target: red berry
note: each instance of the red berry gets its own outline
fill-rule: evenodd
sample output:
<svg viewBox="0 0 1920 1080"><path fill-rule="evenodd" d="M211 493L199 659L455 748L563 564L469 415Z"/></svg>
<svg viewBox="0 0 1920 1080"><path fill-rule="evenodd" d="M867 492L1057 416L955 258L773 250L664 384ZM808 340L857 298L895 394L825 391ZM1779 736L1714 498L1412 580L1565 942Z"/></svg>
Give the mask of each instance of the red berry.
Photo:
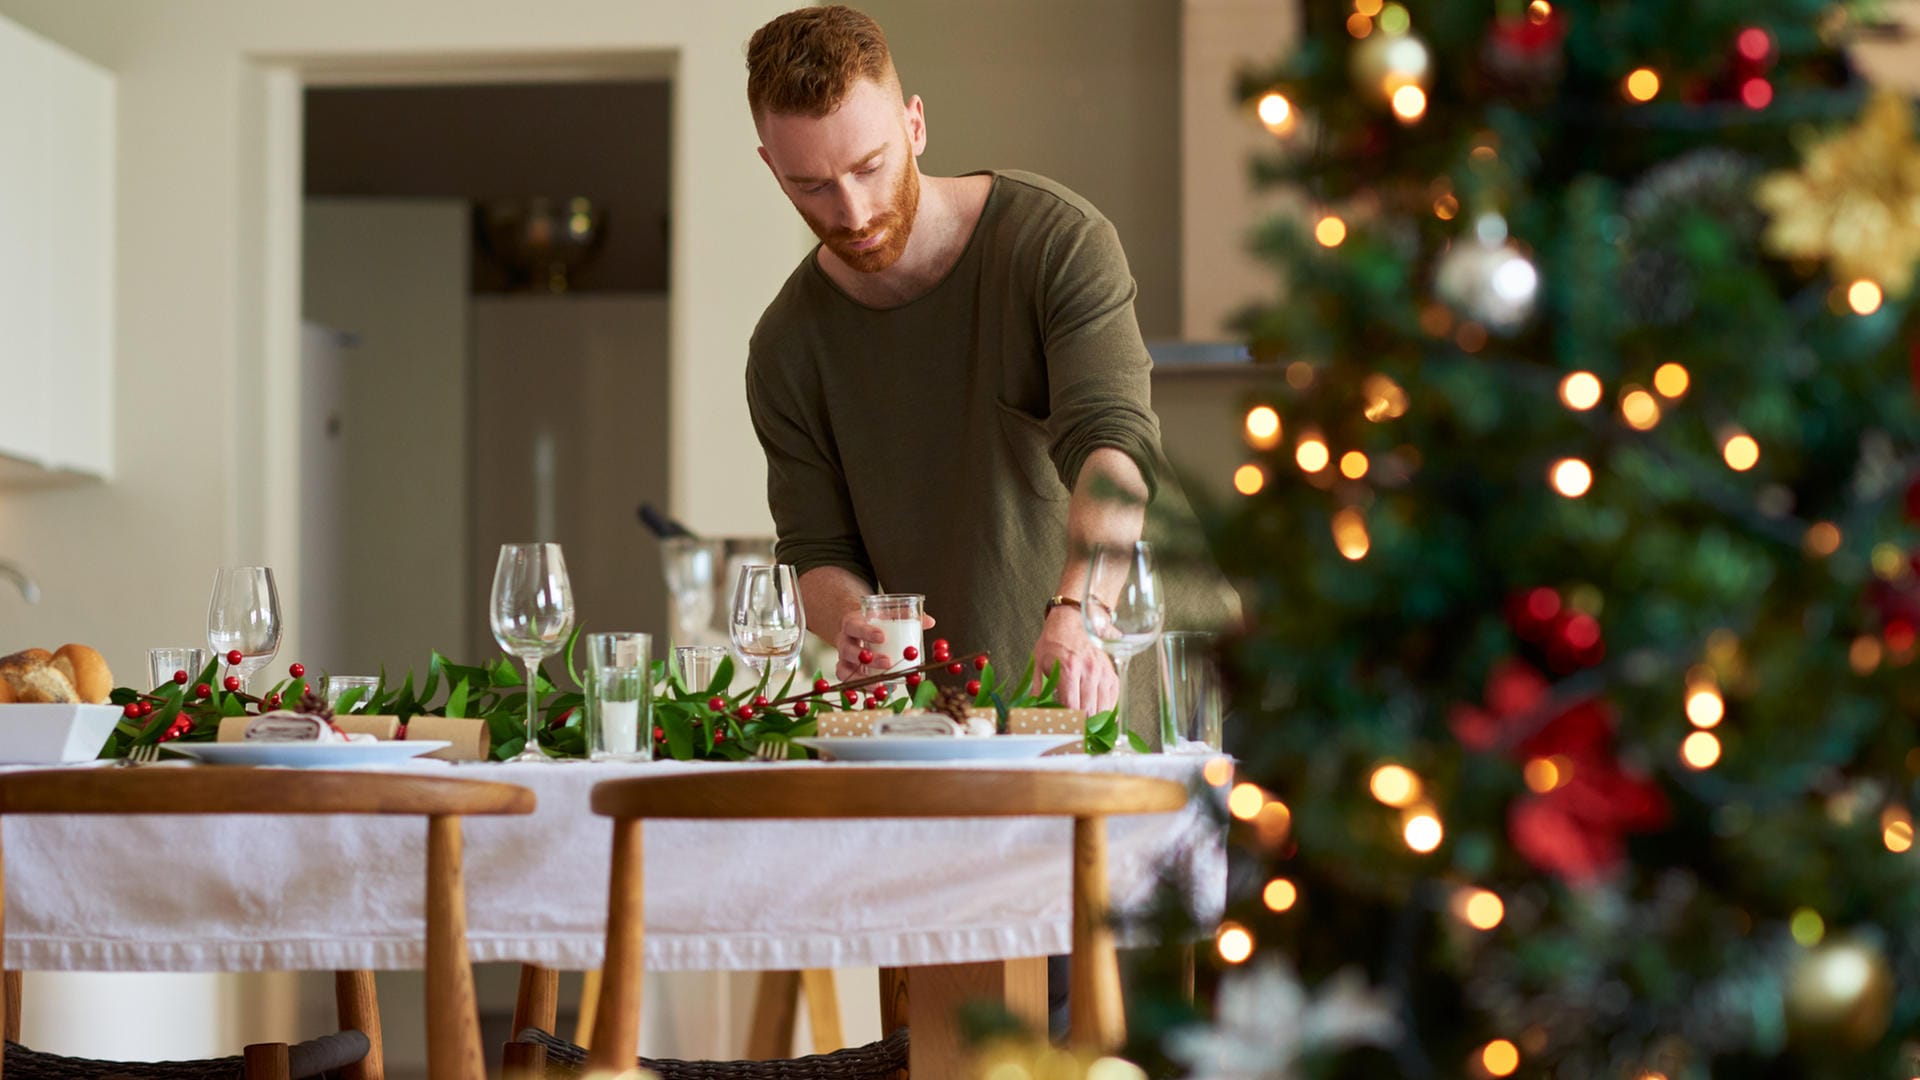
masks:
<svg viewBox="0 0 1920 1080"><path fill-rule="evenodd" d="M909 645L905 647L902 651L903 658L909 662L917 660L920 654L917 647Z"/></svg>
<svg viewBox="0 0 1920 1080"><path fill-rule="evenodd" d="M190 732L193 728L193 722L186 714L182 713L177 717L175 722L172 726L182 733Z"/></svg>
<svg viewBox="0 0 1920 1080"><path fill-rule="evenodd" d="M813 685L815 694L824 694L831 688L831 684L826 678L820 678L815 680Z"/></svg>
<svg viewBox="0 0 1920 1080"><path fill-rule="evenodd" d="M708 699L707 706L710 711L717 712L721 712L725 710L727 706L726 700L720 696L715 696Z"/></svg>
<svg viewBox="0 0 1920 1080"><path fill-rule="evenodd" d="M727 734L724 729L719 729L714 732L713 741L717 744L726 741Z"/></svg>
<svg viewBox="0 0 1920 1080"><path fill-rule="evenodd" d="M282 701L281 695L277 694L270 694L264 703L265 707L269 709L276 709L280 707Z"/></svg>
<svg viewBox="0 0 1920 1080"><path fill-rule="evenodd" d="M876 687L873 693L875 698L882 702L886 701L889 696L890 691L888 686L883 685Z"/></svg>
<svg viewBox="0 0 1920 1080"><path fill-rule="evenodd" d="M904 681L909 690L916 689L924 681L924 677L918 671L907 675Z"/></svg>
<svg viewBox="0 0 1920 1080"><path fill-rule="evenodd" d="M862 648L857 655L858 661L863 665L868 665L873 663L876 655L869 649Z"/></svg>
<svg viewBox="0 0 1920 1080"><path fill-rule="evenodd" d="M754 712L754 708L748 705L744 705L739 707L735 714L740 720L744 721L752 719Z"/></svg>
<svg viewBox="0 0 1920 1080"><path fill-rule="evenodd" d="M946 639L936 639L932 644L933 650L937 653L945 653L950 651L950 645Z"/></svg>
<svg viewBox="0 0 1920 1080"><path fill-rule="evenodd" d="M124 716L129 719L137 719L142 715L140 702L135 701L127 704L123 711Z"/></svg>
<svg viewBox="0 0 1920 1080"><path fill-rule="evenodd" d="M152 715L154 708L152 702L143 701L139 703L140 709L140 714L143 718Z"/></svg>
<svg viewBox="0 0 1920 1080"><path fill-rule="evenodd" d="M877 708L880 704L880 699L870 694L865 700L865 707L869 709Z"/></svg>
<svg viewBox="0 0 1920 1080"><path fill-rule="evenodd" d="M973 665L976 671L984 671L988 663L988 657L984 654L975 658Z"/></svg>
<svg viewBox="0 0 1920 1080"><path fill-rule="evenodd" d="M982 687L981 681L976 679L969 681L966 685L966 691L968 695L976 697L980 694Z"/></svg>
<svg viewBox="0 0 1920 1080"><path fill-rule="evenodd" d="M189 680L190 676L185 670L177 670L173 676L173 681L177 684L185 685Z"/></svg>
<svg viewBox="0 0 1920 1080"><path fill-rule="evenodd" d="M233 665L237 665L241 663L243 659L243 654L237 649L228 651L225 658L228 664Z"/></svg>
<svg viewBox="0 0 1920 1080"><path fill-rule="evenodd" d="M223 685L228 692L238 692L241 686L241 680L236 676L228 676L223 681Z"/></svg>
<svg viewBox="0 0 1920 1080"><path fill-rule="evenodd" d="M964 671L964 665L959 662L954 662L949 664L947 669L950 674L955 675L961 675Z"/></svg>
<svg viewBox="0 0 1920 1080"><path fill-rule="evenodd" d="M847 690L843 692L843 698L848 705L852 705L858 702L860 696L856 690Z"/></svg>
<svg viewBox="0 0 1920 1080"><path fill-rule="evenodd" d="M805 702L800 702L795 705L793 709L793 715L797 718L803 718L808 715L810 708L809 704Z"/></svg>
<svg viewBox="0 0 1920 1080"><path fill-rule="evenodd" d="M757 695L751 700L751 705L756 709L766 707L769 703L769 699L763 695Z"/></svg>
<svg viewBox="0 0 1920 1080"><path fill-rule="evenodd" d="M656 726L653 730L653 737L655 741L664 741L665 737L664 729Z"/></svg>
<svg viewBox="0 0 1920 1080"><path fill-rule="evenodd" d="M206 698L210 696L212 692L211 687L205 683L197 683L194 689L194 696L197 698Z"/></svg>
<svg viewBox="0 0 1920 1080"><path fill-rule="evenodd" d="M290 665L289 669L289 673L294 679L303 678L306 672L304 665L296 662Z"/></svg>

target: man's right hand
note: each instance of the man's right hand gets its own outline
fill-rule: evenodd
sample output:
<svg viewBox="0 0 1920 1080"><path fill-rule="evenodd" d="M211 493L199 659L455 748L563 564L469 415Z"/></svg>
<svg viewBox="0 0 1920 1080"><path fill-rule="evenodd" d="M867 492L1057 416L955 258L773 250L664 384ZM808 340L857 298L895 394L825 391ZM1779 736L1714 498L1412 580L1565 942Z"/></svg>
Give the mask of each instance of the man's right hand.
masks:
<svg viewBox="0 0 1920 1080"><path fill-rule="evenodd" d="M884 632L865 619L857 608L844 617L834 642L838 656L836 679L841 682L861 675L883 671L893 665L896 656L887 651ZM859 655L863 649L871 649L874 655L871 664L860 664ZM931 629L937 622L932 616L922 614L922 629Z"/></svg>

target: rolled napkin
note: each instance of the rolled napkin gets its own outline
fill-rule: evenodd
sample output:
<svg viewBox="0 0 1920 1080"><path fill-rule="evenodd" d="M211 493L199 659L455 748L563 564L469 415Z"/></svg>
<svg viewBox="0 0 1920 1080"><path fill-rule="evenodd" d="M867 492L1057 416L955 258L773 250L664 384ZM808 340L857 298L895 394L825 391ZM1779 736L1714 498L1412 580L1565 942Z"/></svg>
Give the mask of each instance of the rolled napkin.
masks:
<svg viewBox="0 0 1920 1080"><path fill-rule="evenodd" d="M989 717L971 716L963 723L941 713L921 712L908 712L897 715L884 715L873 722L872 731L875 736L897 735L912 736L990 736L996 733L994 721Z"/></svg>
<svg viewBox="0 0 1920 1080"><path fill-rule="evenodd" d="M275 711L255 717L247 723L243 736L244 741L285 742L317 742L324 743L347 742L377 742L372 734L363 733L347 734L337 729L332 723L315 716L286 711Z"/></svg>

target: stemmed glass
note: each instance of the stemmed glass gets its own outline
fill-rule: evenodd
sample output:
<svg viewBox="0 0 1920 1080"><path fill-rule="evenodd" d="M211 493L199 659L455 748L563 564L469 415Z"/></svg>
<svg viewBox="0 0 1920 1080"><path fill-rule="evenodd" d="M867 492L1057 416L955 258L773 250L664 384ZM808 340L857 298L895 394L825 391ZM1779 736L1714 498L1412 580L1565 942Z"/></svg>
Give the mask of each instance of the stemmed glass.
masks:
<svg viewBox="0 0 1920 1080"><path fill-rule="evenodd" d="M732 642L745 663L763 677L770 670L797 661L805 631L805 619L795 567L786 564L770 565L751 564L742 566L734 594L729 622Z"/></svg>
<svg viewBox="0 0 1920 1080"><path fill-rule="evenodd" d="M526 668L527 732L523 750L513 761L548 761L537 742L537 669L543 658L557 652L564 644L574 623L574 605L564 559L558 543L510 543L501 546L492 588L489 610L491 632L504 651L521 659Z"/></svg>
<svg viewBox="0 0 1920 1080"><path fill-rule="evenodd" d="M1125 545L1104 545L1093 550L1082 604L1083 620L1090 635L1113 660L1120 681L1116 712L1117 737L1113 749L1124 752L1130 749L1127 724L1128 668L1131 658L1153 647L1164 625L1165 613L1151 546L1144 541Z"/></svg>
<svg viewBox="0 0 1920 1080"><path fill-rule="evenodd" d="M686 644L697 643L708 627L712 618L715 596L715 570L722 554L719 542L688 537L675 537L660 542L665 580L672 599L679 641Z"/></svg>
<svg viewBox="0 0 1920 1080"><path fill-rule="evenodd" d="M283 627L276 586L271 569L263 566L223 567L216 571L208 613L208 641L214 653L224 660L235 650L241 654L240 662L229 667L229 672L239 678L241 692L246 692L250 675L270 661L279 648Z"/></svg>

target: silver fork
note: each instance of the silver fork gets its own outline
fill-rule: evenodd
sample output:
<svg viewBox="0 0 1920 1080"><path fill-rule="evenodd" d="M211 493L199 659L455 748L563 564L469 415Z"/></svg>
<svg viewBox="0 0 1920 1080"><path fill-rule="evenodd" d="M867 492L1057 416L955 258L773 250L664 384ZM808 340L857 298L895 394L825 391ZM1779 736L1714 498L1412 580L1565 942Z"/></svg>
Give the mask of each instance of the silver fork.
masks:
<svg viewBox="0 0 1920 1080"><path fill-rule="evenodd" d="M762 740L756 744L753 756L755 760L764 761L779 761L788 759L788 745L784 742L777 743L771 740Z"/></svg>
<svg viewBox="0 0 1920 1080"><path fill-rule="evenodd" d="M126 757L122 759L119 764L124 767L130 767L157 763L160 759L160 747L156 744L146 744L132 747Z"/></svg>

